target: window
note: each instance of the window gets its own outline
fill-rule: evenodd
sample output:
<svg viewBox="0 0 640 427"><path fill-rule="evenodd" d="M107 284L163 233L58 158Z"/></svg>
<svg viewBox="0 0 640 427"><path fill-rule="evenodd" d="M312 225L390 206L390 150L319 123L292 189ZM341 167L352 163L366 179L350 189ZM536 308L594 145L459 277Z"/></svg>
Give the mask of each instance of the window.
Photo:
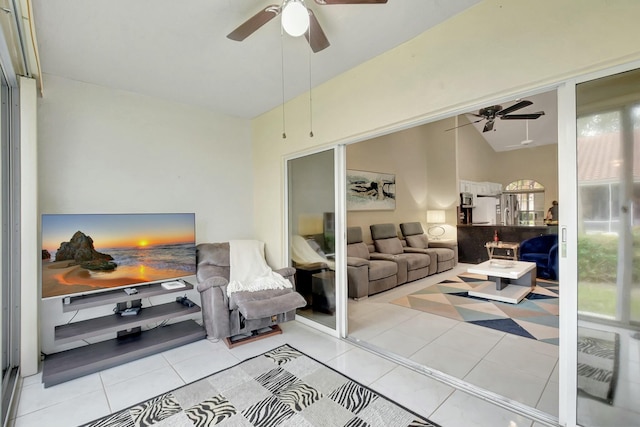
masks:
<svg viewBox="0 0 640 427"><path fill-rule="evenodd" d="M522 179L510 183L505 188L505 193L515 195L518 203L518 225L540 225L544 224L545 214L544 186L534 180Z"/></svg>

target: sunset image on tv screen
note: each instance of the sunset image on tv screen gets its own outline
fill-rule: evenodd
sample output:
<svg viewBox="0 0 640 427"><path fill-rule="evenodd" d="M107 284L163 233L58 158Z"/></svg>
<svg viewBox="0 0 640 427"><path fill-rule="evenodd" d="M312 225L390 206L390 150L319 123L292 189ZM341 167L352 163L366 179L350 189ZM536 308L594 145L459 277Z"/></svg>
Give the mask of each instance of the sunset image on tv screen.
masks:
<svg viewBox="0 0 640 427"><path fill-rule="evenodd" d="M195 213L171 213L164 214L42 214L42 297L44 298L173 279L195 274Z"/></svg>

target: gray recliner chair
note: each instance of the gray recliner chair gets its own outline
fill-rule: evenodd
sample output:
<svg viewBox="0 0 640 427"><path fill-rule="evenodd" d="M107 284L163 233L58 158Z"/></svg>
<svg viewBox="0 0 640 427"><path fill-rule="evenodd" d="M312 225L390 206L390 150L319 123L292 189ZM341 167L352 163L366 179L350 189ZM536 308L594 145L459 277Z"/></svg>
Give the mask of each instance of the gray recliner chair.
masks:
<svg viewBox="0 0 640 427"><path fill-rule="evenodd" d="M225 339L228 346L244 339L270 332L265 328L271 329L271 333L281 333L277 325L294 319L296 308L305 306L305 299L295 291L294 268L287 267L274 271L287 279L293 284L293 288L254 291L250 292L245 291L235 292L228 296L226 291L230 275L230 247L228 242L223 243L206 243L197 245L197 289L200 293L203 317L203 321L208 337L213 338Z"/></svg>
<svg viewBox="0 0 640 427"><path fill-rule="evenodd" d="M458 262L458 248L456 242L442 241L437 241L429 240L422 228L421 222L412 222L410 223L401 223L400 227L402 234L406 241L408 247L428 253L433 257L432 262L436 267L434 272L439 273L453 268Z"/></svg>

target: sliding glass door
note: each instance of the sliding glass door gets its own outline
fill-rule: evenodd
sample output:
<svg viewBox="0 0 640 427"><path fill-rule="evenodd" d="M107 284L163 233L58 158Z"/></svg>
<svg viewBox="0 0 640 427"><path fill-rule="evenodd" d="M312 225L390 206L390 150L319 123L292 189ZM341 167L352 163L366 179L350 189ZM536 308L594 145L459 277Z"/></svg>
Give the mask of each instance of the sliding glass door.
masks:
<svg viewBox="0 0 640 427"><path fill-rule="evenodd" d="M578 388L577 419L579 424L585 426L640 426L640 410L637 405L640 392L640 263L640 70L634 70L578 84L576 88L577 136L577 219L578 331L577 384Z"/></svg>
<svg viewBox="0 0 640 427"><path fill-rule="evenodd" d="M336 331L336 233L335 150L332 149L289 160L287 164L288 200L288 231L291 265L296 268L296 288L303 296L307 302L306 306L298 310L298 315Z"/></svg>

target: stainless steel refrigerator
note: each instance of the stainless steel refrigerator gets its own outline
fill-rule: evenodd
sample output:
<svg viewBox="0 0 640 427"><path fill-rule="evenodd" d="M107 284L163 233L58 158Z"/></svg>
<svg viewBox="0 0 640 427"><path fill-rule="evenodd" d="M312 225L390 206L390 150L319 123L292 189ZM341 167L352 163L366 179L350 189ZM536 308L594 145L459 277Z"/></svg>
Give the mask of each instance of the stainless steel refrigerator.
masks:
<svg viewBox="0 0 640 427"><path fill-rule="evenodd" d="M503 193L501 197L501 221L503 225L519 225L519 205L518 200L516 194L509 194Z"/></svg>

